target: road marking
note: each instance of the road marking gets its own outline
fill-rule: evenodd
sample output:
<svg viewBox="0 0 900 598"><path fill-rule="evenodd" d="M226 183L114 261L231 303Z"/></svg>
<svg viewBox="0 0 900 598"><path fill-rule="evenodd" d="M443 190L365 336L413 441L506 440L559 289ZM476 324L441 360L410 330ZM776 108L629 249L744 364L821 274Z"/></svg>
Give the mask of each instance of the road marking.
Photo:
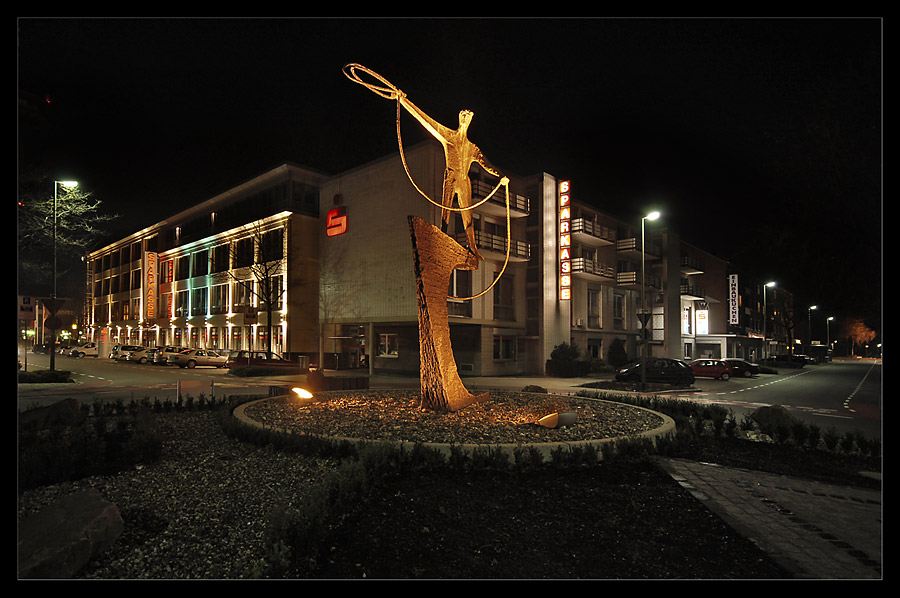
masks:
<svg viewBox="0 0 900 598"><path fill-rule="evenodd" d="M873 362L872 364L860 381L856 387L845 400L843 403L843 408L853 413L857 412L850 407L850 403L861 387L865 381L869 374L878 362Z"/></svg>

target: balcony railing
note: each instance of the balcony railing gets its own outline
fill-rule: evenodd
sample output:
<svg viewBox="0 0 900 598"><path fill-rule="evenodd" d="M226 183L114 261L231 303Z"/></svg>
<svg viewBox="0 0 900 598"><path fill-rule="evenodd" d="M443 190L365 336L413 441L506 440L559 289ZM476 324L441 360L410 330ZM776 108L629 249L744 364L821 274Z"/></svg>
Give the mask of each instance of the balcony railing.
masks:
<svg viewBox="0 0 900 598"><path fill-rule="evenodd" d="M516 212L522 215L528 215L530 208L530 198L510 192L509 197L511 212ZM496 184L492 184L474 179L471 183L473 203L485 198L494 190ZM506 203L506 192L501 186L491 198L486 202L483 207L492 205L501 207L505 213Z"/></svg>
<svg viewBox="0 0 900 598"><path fill-rule="evenodd" d="M571 261L572 272L575 274L589 274L605 278L613 281L616 277L615 267L593 260L584 258L573 258Z"/></svg>
<svg viewBox="0 0 900 598"><path fill-rule="evenodd" d="M618 252L631 254L639 257L641 253L641 239L636 237L631 238L623 239L617 241L617 250ZM645 252L648 257L659 257L662 253L661 248L657 243L645 242Z"/></svg>
<svg viewBox="0 0 900 598"><path fill-rule="evenodd" d="M632 271L625 271L616 273L616 280L618 285L638 288L642 285L642 280L640 272ZM660 289L662 288L660 276L646 275L644 279L644 283L648 289Z"/></svg>
<svg viewBox="0 0 900 598"><path fill-rule="evenodd" d="M616 242L616 233L614 229L600 225L594 221L582 218L578 218L571 221L571 231L574 237L581 241L595 245L609 245Z"/></svg>
<svg viewBox="0 0 900 598"><path fill-rule="evenodd" d="M680 293L682 297L697 300L701 300L705 298L705 289L691 285L682 284L680 287Z"/></svg>
<svg viewBox="0 0 900 598"><path fill-rule="evenodd" d="M507 249L507 239L505 235L497 235L480 231L475 231L475 240L479 250L494 252L505 256ZM512 239L510 245L510 259L517 261L527 261L530 257L530 245L525 242ZM466 242L467 236L463 231L462 233L457 233L455 237L457 241L462 244Z"/></svg>
<svg viewBox="0 0 900 598"><path fill-rule="evenodd" d="M687 275L698 274L702 274L704 271L704 264L699 260L691 256L681 256L681 261L680 266L681 272Z"/></svg>

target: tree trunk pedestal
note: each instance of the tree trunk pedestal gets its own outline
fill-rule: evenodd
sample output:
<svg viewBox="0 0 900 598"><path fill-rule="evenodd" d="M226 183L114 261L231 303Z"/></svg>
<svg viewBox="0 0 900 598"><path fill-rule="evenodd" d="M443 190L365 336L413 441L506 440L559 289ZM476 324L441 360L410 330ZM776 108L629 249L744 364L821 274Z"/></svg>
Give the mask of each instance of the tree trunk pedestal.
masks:
<svg viewBox="0 0 900 598"><path fill-rule="evenodd" d="M421 408L439 411L456 411L468 405L489 398L489 392L474 396L465 387L460 378L451 346L447 304L447 292L452 272L457 269L475 270L479 267L477 257L439 229L416 216L409 216L410 233L413 247L417 293L420 352Z"/></svg>

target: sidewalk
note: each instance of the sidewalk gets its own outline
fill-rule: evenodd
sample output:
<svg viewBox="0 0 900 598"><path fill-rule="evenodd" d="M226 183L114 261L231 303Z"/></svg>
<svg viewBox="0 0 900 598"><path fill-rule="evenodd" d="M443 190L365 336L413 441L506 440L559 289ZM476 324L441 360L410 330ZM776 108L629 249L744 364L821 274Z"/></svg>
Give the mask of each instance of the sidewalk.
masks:
<svg viewBox="0 0 900 598"><path fill-rule="evenodd" d="M713 464L673 459L661 459L662 466L687 490L741 534L755 543L765 552L800 579L862 580L869 579L882 579L883 534L882 515L882 492L850 487L837 486L760 472L718 466Z"/></svg>

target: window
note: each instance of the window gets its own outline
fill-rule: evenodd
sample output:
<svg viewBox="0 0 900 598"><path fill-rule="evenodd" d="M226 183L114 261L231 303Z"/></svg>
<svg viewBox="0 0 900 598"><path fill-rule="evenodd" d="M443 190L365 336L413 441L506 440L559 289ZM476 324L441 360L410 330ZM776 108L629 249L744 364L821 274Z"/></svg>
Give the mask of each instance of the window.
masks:
<svg viewBox="0 0 900 598"><path fill-rule="evenodd" d="M190 304L191 302L191 315L197 316L200 315L206 315L207 311L208 291L207 287L197 289L193 289L191 292Z"/></svg>
<svg viewBox="0 0 900 598"><path fill-rule="evenodd" d="M454 270L451 275L448 291L448 315L453 316L471 317L472 313L472 302L467 300L455 299L450 297L458 297L467 298L472 296L471 286L472 272L464 270Z"/></svg>
<svg viewBox="0 0 900 598"><path fill-rule="evenodd" d="M175 294L174 316L177 317L188 316L188 299L189 301L188 291L180 291Z"/></svg>
<svg viewBox="0 0 900 598"><path fill-rule="evenodd" d="M621 294L614 294L613 299L613 318L614 328L618 330L622 330L626 329L625 322L626 311L625 306L625 296Z"/></svg>
<svg viewBox="0 0 900 598"><path fill-rule="evenodd" d="M267 309L265 304L271 302L272 308L277 310L282 308L283 286L283 276L277 276L261 281L258 289L260 309Z"/></svg>
<svg viewBox="0 0 900 598"><path fill-rule="evenodd" d="M248 311L251 305L251 281L247 281L243 282L236 282L232 284L232 310L236 313Z"/></svg>
<svg viewBox="0 0 900 598"><path fill-rule="evenodd" d="M493 356L494 360L500 360L504 361L515 360L516 354L516 341L515 337L496 335L493 338Z"/></svg>
<svg viewBox="0 0 900 598"><path fill-rule="evenodd" d="M253 262L253 239L250 237L234 242L233 268L249 267Z"/></svg>
<svg viewBox="0 0 900 598"><path fill-rule="evenodd" d="M171 283L174 278L174 265L172 260L165 260L160 263L160 283Z"/></svg>
<svg viewBox="0 0 900 598"><path fill-rule="evenodd" d="M283 247L284 229L280 228L265 233L261 236L260 245L260 262L269 262L282 259L284 254Z"/></svg>
<svg viewBox="0 0 900 598"><path fill-rule="evenodd" d="M494 287L494 320L515 320L515 310L513 297L514 279L509 273L505 273L496 283ZM495 273L495 277L499 275L499 273Z"/></svg>
<svg viewBox="0 0 900 598"><path fill-rule="evenodd" d="M208 275L208 264L209 260L208 255L208 251L204 250L194 253L192 256L192 277Z"/></svg>
<svg viewBox="0 0 900 598"><path fill-rule="evenodd" d="M588 303L587 309L588 323L588 328L601 328L601 323L600 317L601 311L601 295L600 290L588 289L587 295Z"/></svg>
<svg viewBox="0 0 900 598"><path fill-rule="evenodd" d="M227 271L229 268L229 245L226 244L215 247L212 251L212 258L211 271L215 273Z"/></svg>
<svg viewBox="0 0 900 598"><path fill-rule="evenodd" d="M227 313L229 308L228 301L228 285L226 284L212 286L210 312L212 314L218 314Z"/></svg>
<svg viewBox="0 0 900 598"><path fill-rule="evenodd" d="M379 335L378 357L391 357L395 358L398 357L398 339L397 334L392 333L380 334Z"/></svg>
<svg viewBox="0 0 900 598"><path fill-rule="evenodd" d="M175 280L181 280L186 279L190 277L190 256L183 256L176 259L175 264Z"/></svg>

